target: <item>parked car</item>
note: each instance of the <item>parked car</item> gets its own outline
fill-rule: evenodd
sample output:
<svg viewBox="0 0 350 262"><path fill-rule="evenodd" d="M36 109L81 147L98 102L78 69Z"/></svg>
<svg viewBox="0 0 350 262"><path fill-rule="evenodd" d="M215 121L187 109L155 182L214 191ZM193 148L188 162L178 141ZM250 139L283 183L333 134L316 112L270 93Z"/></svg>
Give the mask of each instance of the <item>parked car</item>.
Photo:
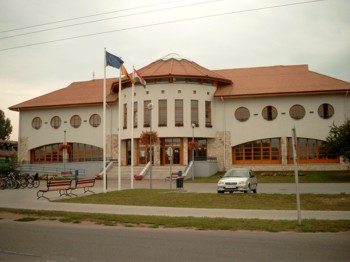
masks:
<svg viewBox="0 0 350 262"><path fill-rule="evenodd" d="M251 191L255 193L257 193L257 187L258 185L256 177L253 171L249 169L243 168L235 168L228 170L222 178L218 181L217 186L217 192L220 193L228 192L232 193L235 191L240 191L246 193L250 193Z"/></svg>

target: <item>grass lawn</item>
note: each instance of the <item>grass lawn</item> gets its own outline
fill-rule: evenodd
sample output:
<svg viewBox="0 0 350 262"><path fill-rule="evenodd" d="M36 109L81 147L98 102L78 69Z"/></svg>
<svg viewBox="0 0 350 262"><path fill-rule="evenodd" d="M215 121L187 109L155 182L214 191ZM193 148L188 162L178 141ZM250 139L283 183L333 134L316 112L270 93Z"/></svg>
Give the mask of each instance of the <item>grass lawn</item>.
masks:
<svg viewBox="0 0 350 262"><path fill-rule="evenodd" d="M350 183L350 171L299 171L299 183ZM295 183L294 171L256 171L255 173L257 177L258 183ZM204 178L195 178L193 182L191 179L186 180L186 183L216 183L219 181L220 177L224 175L224 172L219 172L212 176Z"/></svg>
<svg viewBox="0 0 350 262"><path fill-rule="evenodd" d="M108 204L117 205L153 206L166 207L212 208L233 209L254 209L277 210L295 210L296 206L296 198L294 194L228 194L196 193L183 192L175 190L153 189L134 189L128 190L116 191L74 198L59 200L59 202L78 203ZM344 194L335 195L325 194L301 194L301 208L304 210L350 210L350 195Z"/></svg>

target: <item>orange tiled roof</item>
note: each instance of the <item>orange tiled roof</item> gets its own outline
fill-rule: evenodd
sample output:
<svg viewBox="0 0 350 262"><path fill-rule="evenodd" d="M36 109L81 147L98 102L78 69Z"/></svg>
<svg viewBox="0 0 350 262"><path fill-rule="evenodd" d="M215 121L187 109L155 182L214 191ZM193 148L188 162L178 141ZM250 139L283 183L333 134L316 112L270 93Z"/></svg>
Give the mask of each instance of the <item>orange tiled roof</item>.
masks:
<svg viewBox="0 0 350 262"><path fill-rule="evenodd" d="M36 108L40 107L41 108L71 106L93 104L101 104L103 101L103 79L99 79L97 80L86 81L80 82L75 82L71 84L67 87L58 90L35 98L18 104L10 107L9 109L16 111L26 109ZM117 94L111 93L107 95L107 103L115 103L118 97ZM108 90L113 82L117 79L107 79L106 84Z"/></svg>
<svg viewBox="0 0 350 262"><path fill-rule="evenodd" d="M307 65L296 65L294 66L277 66L253 68L214 70L214 71L227 78L232 80L233 84L223 87L219 87L215 93L215 97L228 97L247 96L276 95L298 93L330 92L345 91L350 89L350 83L310 71L309 70Z"/></svg>

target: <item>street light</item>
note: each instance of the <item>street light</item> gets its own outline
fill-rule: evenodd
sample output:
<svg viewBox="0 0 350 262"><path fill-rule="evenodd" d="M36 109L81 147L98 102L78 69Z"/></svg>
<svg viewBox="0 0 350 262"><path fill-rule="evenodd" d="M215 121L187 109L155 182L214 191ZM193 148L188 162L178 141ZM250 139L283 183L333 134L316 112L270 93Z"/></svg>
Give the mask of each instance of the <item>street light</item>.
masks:
<svg viewBox="0 0 350 262"><path fill-rule="evenodd" d="M150 112L150 159L149 157L150 161L150 189L152 189L152 113L153 105L154 104L150 103L147 106L147 108Z"/></svg>
<svg viewBox="0 0 350 262"><path fill-rule="evenodd" d="M64 130L64 144L63 142L64 146L64 150L62 151L63 153L63 158L64 170L64 172L66 168L66 164L67 156L66 158L67 153L66 144L66 130Z"/></svg>
<svg viewBox="0 0 350 262"><path fill-rule="evenodd" d="M192 123L191 127L192 125L192 155L193 173L192 180L194 180L194 129L196 125L194 124L196 123Z"/></svg>

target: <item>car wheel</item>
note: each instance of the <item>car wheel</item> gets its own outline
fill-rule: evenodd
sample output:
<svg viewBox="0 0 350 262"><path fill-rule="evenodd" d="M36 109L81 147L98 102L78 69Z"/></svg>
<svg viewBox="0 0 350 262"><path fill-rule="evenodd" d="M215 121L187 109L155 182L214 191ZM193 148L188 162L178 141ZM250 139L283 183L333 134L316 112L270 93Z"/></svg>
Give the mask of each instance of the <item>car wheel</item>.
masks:
<svg viewBox="0 0 350 262"><path fill-rule="evenodd" d="M257 193L257 189L256 187L253 191L254 195L255 194Z"/></svg>
<svg viewBox="0 0 350 262"><path fill-rule="evenodd" d="M243 192L246 193L250 193L251 191L250 185L248 185L248 189L245 191Z"/></svg>
<svg viewBox="0 0 350 262"><path fill-rule="evenodd" d="M217 191L217 193L221 193L221 194L225 192L223 191Z"/></svg>

